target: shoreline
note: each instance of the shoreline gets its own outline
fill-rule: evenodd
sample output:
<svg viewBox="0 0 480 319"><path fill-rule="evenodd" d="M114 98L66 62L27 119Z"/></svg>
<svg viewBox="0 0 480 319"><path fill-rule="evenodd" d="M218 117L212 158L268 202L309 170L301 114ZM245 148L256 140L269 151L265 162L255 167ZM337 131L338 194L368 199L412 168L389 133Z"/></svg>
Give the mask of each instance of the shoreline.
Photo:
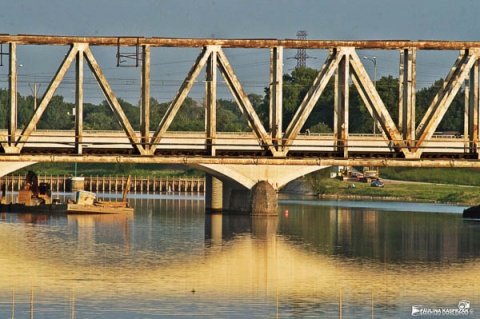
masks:
<svg viewBox="0 0 480 319"><path fill-rule="evenodd" d="M317 194L311 190L311 189L305 182L296 180L298 181L293 181L285 186L279 193L287 195L298 195L310 197L314 199L327 200L334 200L338 201L342 200L359 201L386 201L390 202L394 201L403 202L416 202L421 203L444 204L448 205L469 207L474 206L470 203L460 202L446 202L435 200L425 200L419 199L409 196L377 196L337 194ZM401 183L401 181L390 181L394 183Z"/></svg>

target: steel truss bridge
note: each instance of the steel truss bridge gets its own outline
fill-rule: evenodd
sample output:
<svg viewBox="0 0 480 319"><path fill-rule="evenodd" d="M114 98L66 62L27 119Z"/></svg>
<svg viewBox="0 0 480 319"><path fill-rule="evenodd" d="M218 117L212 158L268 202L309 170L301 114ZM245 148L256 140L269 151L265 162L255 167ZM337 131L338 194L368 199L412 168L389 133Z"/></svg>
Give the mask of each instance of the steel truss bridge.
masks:
<svg viewBox="0 0 480 319"><path fill-rule="evenodd" d="M82 37L27 35L0 35L1 55L8 55L9 83L8 127L0 131L0 162L98 162L269 165L312 165L446 167L480 167L478 147L479 123L479 72L480 42L420 41L348 41L253 39L192 39L125 37ZM28 45L65 46L68 50L26 126L20 129L17 124L17 49ZM150 131L150 81L151 51L153 47L198 48L200 52L172 100L161 121L156 124L156 131ZM98 47L116 47L118 51L135 48L135 58L141 77L140 130L136 131L122 108L92 50ZM270 58L270 106L268 128L263 125L228 59L224 49L243 49L269 49ZM282 123L284 56L283 52L288 49L328 50L329 54L290 123ZM419 50L443 50L458 51L458 56L444 82L419 123L415 123L416 55ZM395 123L379 95L356 50L397 50L399 58L399 121ZM68 70L73 64L75 69L75 131L42 131L36 127ZM85 64L88 66L122 127L122 131L84 131L83 114ZM205 130L200 132L171 132L169 128L196 80L205 69ZM222 76L252 130L247 133L218 132L216 116L218 72ZM305 135L301 131L319 98L333 77L335 85L333 134L315 134ZM349 132L349 82L355 86L375 123L379 134L353 134ZM463 84L465 92L465 120L464 131L454 136L438 135L434 132Z"/></svg>

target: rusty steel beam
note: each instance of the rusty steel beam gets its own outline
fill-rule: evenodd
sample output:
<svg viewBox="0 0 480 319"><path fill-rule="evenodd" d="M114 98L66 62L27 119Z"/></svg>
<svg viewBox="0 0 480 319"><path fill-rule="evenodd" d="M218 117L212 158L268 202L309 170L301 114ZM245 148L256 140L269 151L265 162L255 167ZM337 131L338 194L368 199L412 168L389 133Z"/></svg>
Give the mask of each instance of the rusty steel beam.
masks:
<svg viewBox="0 0 480 319"><path fill-rule="evenodd" d="M348 158L348 143L349 121L349 82L350 66L349 55L346 53L340 61L335 78L335 85L334 92L335 90L334 105L334 136L336 140L336 149L338 152L343 151L344 158Z"/></svg>
<svg viewBox="0 0 480 319"><path fill-rule="evenodd" d="M212 156L216 156L216 149L215 147L217 126L216 128L217 116L216 117L217 100L217 52L213 51L210 55L207 62L206 71L206 99L205 112L206 116L205 121L206 121L207 149Z"/></svg>
<svg viewBox="0 0 480 319"><path fill-rule="evenodd" d="M9 146L13 146L15 144L17 125L17 68L16 47L16 43L10 43L9 48L9 80L8 78L9 85L9 89L10 101L9 110L8 137L8 142Z"/></svg>
<svg viewBox="0 0 480 319"><path fill-rule="evenodd" d="M78 51L76 55L76 81L75 104L75 142L76 154L82 154L83 130L83 100L84 96L83 94L84 72L84 49L82 45Z"/></svg>
<svg viewBox="0 0 480 319"><path fill-rule="evenodd" d="M285 132L284 139L284 152L288 152L288 151L311 113L315 105L328 83L328 82L336 70L345 53L348 48L341 48L331 50L326 62L318 73L312 85L293 117Z"/></svg>
<svg viewBox="0 0 480 319"><path fill-rule="evenodd" d="M252 157L222 158L191 156L157 156L109 155L97 156L85 155L81 156L63 155L1 155L0 162L64 162L95 163L127 163L150 164L176 164L181 163L186 165L201 164L219 164L264 165L295 166L299 165L328 166L367 166L390 167L429 167L452 168L480 168L480 161L476 160L450 159L396 159L378 158L374 159L358 158L341 159L335 158L294 158Z"/></svg>
<svg viewBox="0 0 480 319"><path fill-rule="evenodd" d="M416 88L416 50L411 48L406 48L400 51L399 87L399 122L398 126L401 133L408 146L413 146L415 142L415 102L416 94L415 96Z"/></svg>
<svg viewBox="0 0 480 319"><path fill-rule="evenodd" d="M479 131L479 99L479 65L480 63L478 59L470 71L470 74L468 83L465 87L465 99L466 97L465 112L469 115L465 120L465 126L466 126L464 134L468 137L469 144L467 149L472 150L476 150L478 145Z"/></svg>
<svg viewBox="0 0 480 319"><path fill-rule="evenodd" d="M201 47L214 45L226 48L267 48L282 47L286 49L329 49L337 47L352 47L360 49L399 50L408 47L423 50L460 50L472 48L480 48L480 42L476 41L448 41L426 40L411 41L409 40L309 40L287 39L224 39L202 38L179 38L157 37L126 36L94 37L70 36L34 35L24 35L0 35L0 43L13 43L25 45L70 45L74 43L86 43L92 46L140 46L149 45L153 47Z"/></svg>
<svg viewBox="0 0 480 319"><path fill-rule="evenodd" d="M204 47L202 51L198 56L195 62L191 68L175 97L168 108L151 139L150 146L150 152L154 153L158 144L162 138L164 134L168 129L176 115L180 107L187 96L194 83L196 79L207 62L212 52L215 51L215 47L210 46L208 47Z"/></svg>
<svg viewBox="0 0 480 319"><path fill-rule="evenodd" d="M279 154L274 146L271 142L271 138L266 131L247 96L233 70L224 52L220 49L218 49L218 66L225 81L247 121L254 134L262 147L269 150L274 156L279 155Z"/></svg>
<svg viewBox="0 0 480 319"><path fill-rule="evenodd" d="M141 60L142 64L141 81L141 93L140 121L140 125L141 137L142 145L145 150L145 152L149 153L150 131L150 69L150 64L151 54L150 45L142 46L142 58Z"/></svg>
<svg viewBox="0 0 480 319"><path fill-rule="evenodd" d="M40 104L33 114L30 120L27 125L22 132L15 145L18 149L19 152L29 138L31 133L35 128L42 115L46 109L56 90L59 86L68 69L76 57L81 45L83 48L83 44L74 44L68 53L65 57L58 70L56 74L50 83L41 100Z"/></svg>
<svg viewBox="0 0 480 319"><path fill-rule="evenodd" d="M471 70L478 60L479 56L477 50L468 50L461 53L461 54L444 84L444 88L437 94L421 122L419 126L420 133L417 139L416 145L417 149L414 153L421 154L421 147L424 141L430 139L435 131L455 96L458 92L463 82L470 73Z"/></svg>
<svg viewBox="0 0 480 319"><path fill-rule="evenodd" d="M88 64L92 72L104 94L111 108L114 113L118 118L121 126L127 135L129 139L132 146L137 150L139 154L146 154L146 152L142 145L139 143L139 139L136 134L121 106L116 98L101 69L88 46L84 47L84 54L86 58Z"/></svg>
<svg viewBox="0 0 480 319"><path fill-rule="evenodd" d="M269 90L270 90L269 113L269 128L276 151L280 151L283 128L282 129L283 121L282 117L283 111L283 47L277 47L270 49L270 85Z"/></svg>
<svg viewBox="0 0 480 319"><path fill-rule="evenodd" d="M387 139L386 143L391 144L395 148L404 153L407 158L411 157L411 152L404 146L403 139L388 111L385 105L381 99L374 85L370 79L364 67L355 51L351 51L351 58L352 80L371 115L383 131L382 135Z"/></svg>

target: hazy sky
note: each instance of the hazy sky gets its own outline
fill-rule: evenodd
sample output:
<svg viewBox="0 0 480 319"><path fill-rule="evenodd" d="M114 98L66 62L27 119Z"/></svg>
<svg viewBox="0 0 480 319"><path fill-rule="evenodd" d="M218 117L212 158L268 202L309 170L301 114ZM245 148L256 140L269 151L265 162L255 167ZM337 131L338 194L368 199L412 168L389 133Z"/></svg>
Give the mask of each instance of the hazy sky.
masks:
<svg viewBox="0 0 480 319"><path fill-rule="evenodd" d="M480 1L474 0L290 0L135 0L42 0L15 0L2 3L0 17L2 33L16 34L95 35L133 35L148 36L184 37L263 38L290 38L295 36L297 30L307 30L310 39L400 39L479 40L478 24L477 19L480 12Z"/></svg>
<svg viewBox="0 0 480 319"><path fill-rule="evenodd" d="M480 41L478 18L480 13L480 1L475 0L262 0L83 0L17 0L3 2L0 8L0 34L47 34L51 35L175 37L200 38L204 37L227 38L296 38L297 30L307 30L309 39L354 40L380 39L385 40L459 40ZM19 62L24 66L18 73L24 77L19 90L27 90L31 82L42 83L44 89L47 85L47 75L55 71L59 64L56 54L61 55L65 52L50 54L49 49L38 48L18 49ZM184 77L198 52L176 49L152 55L152 80L165 85L169 80L174 88ZM268 55L264 52L233 53L229 55L240 79L251 84L252 90L261 91L264 83L255 83L256 77L268 79ZM428 57L425 68L419 64L419 86L435 78L445 77L459 52ZM124 70L115 71L115 52L99 51L95 55L107 73L112 72L114 86L120 79L134 81L138 76ZM377 58L379 76L390 74L398 76L398 52L365 52ZM323 61L324 53L309 50L308 66L319 69ZM169 91L153 90L152 95L160 100L170 100L176 88ZM285 59L285 72L289 72L297 63L292 59ZM0 85L5 86L4 76L8 73L7 67L0 68ZM135 87L135 93L124 97L135 99L137 92ZM286 58L294 56L296 52L286 52ZM43 70L52 65L54 70ZM176 68L177 63L186 65ZM419 62L423 57L419 53ZM98 99L102 95L93 95Z"/></svg>

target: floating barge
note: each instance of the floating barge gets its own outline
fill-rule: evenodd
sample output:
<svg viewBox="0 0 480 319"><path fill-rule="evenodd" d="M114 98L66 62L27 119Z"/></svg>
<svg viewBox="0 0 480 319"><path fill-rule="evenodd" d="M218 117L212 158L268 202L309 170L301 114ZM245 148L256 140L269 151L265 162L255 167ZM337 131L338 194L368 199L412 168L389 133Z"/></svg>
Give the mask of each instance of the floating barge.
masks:
<svg viewBox="0 0 480 319"><path fill-rule="evenodd" d="M96 200L96 194L92 192L84 191L77 191L75 194L75 201L68 203L66 210L67 214L126 214L134 212L134 208L130 206L126 199L131 179L130 175L127 180L127 186L124 191L122 201L110 202L112 201L100 201Z"/></svg>
<svg viewBox="0 0 480 319"><path fill-rule="evenodd" d="M96 194L91 192L85 191L77 191L75 195L75 201L67 204L66 211L68 213L76 213L99 214L106 214L129 213L134 213L134 208L130 207L127 201L116 202L102 201L96 201Z"/></svg>

